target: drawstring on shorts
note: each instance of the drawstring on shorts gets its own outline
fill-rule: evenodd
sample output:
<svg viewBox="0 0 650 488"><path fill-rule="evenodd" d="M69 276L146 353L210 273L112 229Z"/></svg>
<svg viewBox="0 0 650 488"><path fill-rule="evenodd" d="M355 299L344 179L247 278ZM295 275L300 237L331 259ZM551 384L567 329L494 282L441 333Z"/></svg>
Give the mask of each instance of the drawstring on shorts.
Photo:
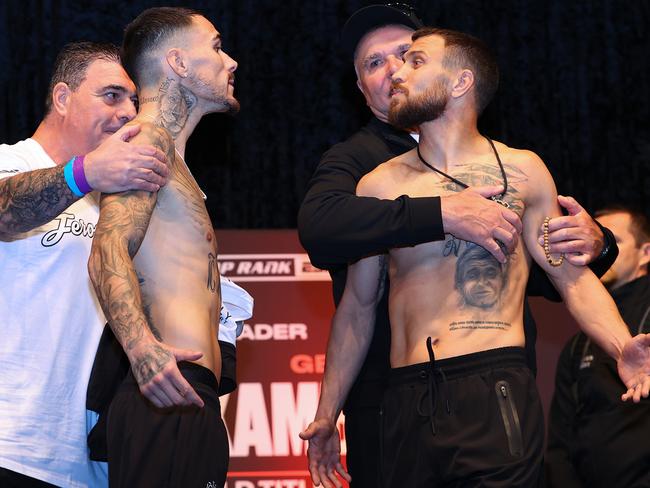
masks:
<svg viewBox="0 0 650 488"><path fill-rule="evenodd" d="M420 371L421 378L426 380L427 385L427 389L426 393L429 397L430 408L428 417L429 417L432 434L436 436L435 418L436 404L436 400L438 393L438 386L435 380L435 373L437 372L441 375L444 391L445 403L447 414L451 416L451 409L449 399L449 389L446 376L442 368L435 368L435 356L432 347L432 340L429 336L426 341L426 345L429 358L429 367L430 371L429 375L425 370ZM427 415L422 409L422 400L424 399L424 395L418 400L417 411L419 415L426 417Z"/></svg>

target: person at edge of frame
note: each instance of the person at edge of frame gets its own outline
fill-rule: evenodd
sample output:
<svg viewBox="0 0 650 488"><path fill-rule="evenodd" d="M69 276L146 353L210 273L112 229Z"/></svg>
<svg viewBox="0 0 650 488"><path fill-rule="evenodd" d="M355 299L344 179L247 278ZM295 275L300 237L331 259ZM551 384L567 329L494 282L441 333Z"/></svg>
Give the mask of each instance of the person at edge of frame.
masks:
<svg viewBox="0 0 650 488"><path fill-rule="evenodd" d="M96 191L113 192L134 189L153 191L165 184L168 174L166 155L151 145L135 146L126 142L140 132L140 124L123 127L135 114L135 87L122 67L118 48L114 45L91 42L74 42L63 47L55 60L45 102L45 115L32 136L13 145L0 144L0 278L2 285L0 302L0 486L103 486L107 485L106 466L87 459L86 434L97 418L86 409L86 390L94 356L105 321L85 269L99 212Z"/></svg>
<svg viewBox="0 0 650 488"><path fill-rule="evenodd" d="M548 443L545 459L545 483L548 488L576 488L584 486L599 488L650 487L650 445L647 441L650 436L650 400L646 398L638 404L621 403L618 395L622 386L617 374L615 362L583 333L578 333L567 342L558 359L554 393L549 414ZM619 254L614 264L601 279L607 288L632 335L650 332L650 277L648 270L650 259L650 221L646 213L632 207L623 205L611 205L597 211L595 215L599 222L612 230L618 242Z"/></svg>

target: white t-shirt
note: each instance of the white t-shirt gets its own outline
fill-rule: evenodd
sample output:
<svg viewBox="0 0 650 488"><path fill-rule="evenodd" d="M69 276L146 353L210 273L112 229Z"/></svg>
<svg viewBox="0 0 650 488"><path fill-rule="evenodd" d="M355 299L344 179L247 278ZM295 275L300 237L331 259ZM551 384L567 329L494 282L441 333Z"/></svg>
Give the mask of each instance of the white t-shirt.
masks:
<svg viewBox="0 0 650 488"><path fill-rule="evenodd" d="M86 410L86 390L93 361L105 321L87 273L87 265L92 239L99 214L97 195L89 194L72 205L56 218L43 226L5 241L0 240L0 466L56 485L65 487L106 486L105 472L95 463L88 460ZM56 166L36 140L28 139L13 145L0 145L0 179L21 172Z"/></svg>

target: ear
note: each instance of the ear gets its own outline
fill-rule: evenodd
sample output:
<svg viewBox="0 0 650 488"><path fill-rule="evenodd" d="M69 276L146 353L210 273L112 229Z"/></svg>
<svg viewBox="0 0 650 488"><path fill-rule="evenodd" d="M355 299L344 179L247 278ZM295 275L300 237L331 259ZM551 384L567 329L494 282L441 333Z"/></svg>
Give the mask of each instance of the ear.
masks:
<svg viewBox="0 0 650 488"><path fill-rule="evenodd" d="M464 69L459 72L452 85L452 89L451 96L455 98L459 98L463 96L473 87L475 83L475 79L474 74L470 69Z"/></svg>
<svg viewBox="0 0 650 488"><path fill-rule="evenodd" d="M650 264L650 242L646 242L646 243L641 244L639 254L640 252L640 265L644 266L648 265L649 262Z"/></svg>
<svg viewBox="0 0 650 488"><path fill-rule="evenodd" d="M52 109L57 113L62 116L66 115L72 91L68 85L64 82L58 82L54 87L51 94L52 98Z"/></svg>
<svg viewBox="0 0 650 488"><path fill-rule="evenodd" d="M188 75L188 71L187 60L184 51L180 48L171 48L166 52L165 58L172 71L177 74L181 78L186 78Z"/></svg>

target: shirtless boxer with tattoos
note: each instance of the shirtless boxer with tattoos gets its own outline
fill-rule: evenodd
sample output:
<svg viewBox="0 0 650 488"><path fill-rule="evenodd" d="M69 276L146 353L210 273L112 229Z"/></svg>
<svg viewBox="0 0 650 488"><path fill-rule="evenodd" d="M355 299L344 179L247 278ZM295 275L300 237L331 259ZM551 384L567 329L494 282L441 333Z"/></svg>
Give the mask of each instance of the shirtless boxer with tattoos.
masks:
<svg viewBox="0 0 650 488"><path fill-rule="evenodd" d="M183 158L187 140L204 114L215 112L236 112L240 106L233 94L236 63L221 48L221 35L206 18L194 11L180 8L154 8L144 12L127 26L123 43L124 65L136 84L141 104L136 120L142 125L142 131L132 142L152 144L164 152L171 163L169 183L162 191L152 193L141 191L102 196L100 217L95 236L89 266L94 285L110 324L132 364L132 372L123 383L112 402L108 414L108 446L109 480L112 486L223 486L228 464L228 445L217 393L221 367L221 358L217 338L221 300L217 262L217 243L202 193ZM173 348L196 351L195 355L176 365Z"/></svg>
<svg viewBox="0 0 650 488"><path fill-rule="evenodd" d="M478 116L493 96L498 84L498 66L484 44L473 37L453 31L426 28L415 32L403 66L392 75L390 123L402 128L419 127L420 146L377 167L359 182L356 194L386 199L451 194L470 186L503 185L503 193L495 199L523 217L523 238L502 264L483 248L448 234L446 240L391 250L388 256L366 257L349 267L345 292L333 320L321 397L315 420L301 436L310 439L309 455L312 480L327 487L342 486L337 474L348 478L339 461L339 438L334 426L344 400L368 348L374 323L374 313L386 272L390 276L391 374L382 407L381 461L378 467L385 487L456 486L507 487L536 487L541 475L544 433L543 415L533 375L526 366L522 310L526 283L533 258L548 274L582 328L618 362L622 399L638 401L650 391L650 336L642 334L632 338L610 297L590 269L576 266L538 244L538 231L545 219L559 215L555 185L543 162L533 152L511 148L479 134L476 124Z"/></svg>

